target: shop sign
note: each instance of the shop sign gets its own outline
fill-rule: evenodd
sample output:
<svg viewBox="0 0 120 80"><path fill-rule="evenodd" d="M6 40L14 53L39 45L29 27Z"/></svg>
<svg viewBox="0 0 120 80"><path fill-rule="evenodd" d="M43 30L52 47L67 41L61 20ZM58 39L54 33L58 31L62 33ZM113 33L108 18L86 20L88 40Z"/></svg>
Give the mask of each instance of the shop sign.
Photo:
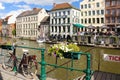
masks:
<svg viewBox="0 0 120 80"><path fill-rule="evenodd" d="M107 61L120 62L120 55L114 55L104 54L103 57L104 60Z"/></svg>

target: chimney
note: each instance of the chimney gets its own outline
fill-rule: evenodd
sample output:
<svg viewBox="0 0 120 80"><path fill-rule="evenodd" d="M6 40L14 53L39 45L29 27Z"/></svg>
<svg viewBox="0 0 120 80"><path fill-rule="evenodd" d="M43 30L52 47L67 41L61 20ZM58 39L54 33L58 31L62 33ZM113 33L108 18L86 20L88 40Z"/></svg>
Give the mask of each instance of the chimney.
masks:
<svg viewBox="0 0 120 80"><path fill-rule="evenodd" d="M36 10L38 8L33 8L33 10Z"/></svg>
<svg viewBox="0 0 120 80"><path fill-rule="evenodd" d="M56 3L53 3L53 7L57 6L56 5Z"/></svg>

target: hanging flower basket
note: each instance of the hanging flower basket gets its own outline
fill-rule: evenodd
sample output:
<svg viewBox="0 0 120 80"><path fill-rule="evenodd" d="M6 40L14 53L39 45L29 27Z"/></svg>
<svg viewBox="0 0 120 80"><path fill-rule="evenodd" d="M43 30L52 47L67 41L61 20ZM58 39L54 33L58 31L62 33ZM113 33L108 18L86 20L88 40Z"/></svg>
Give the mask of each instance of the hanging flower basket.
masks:
<svg viewBox="0 0 120 80"><path fill-rule="evenodd" d="M60 57L60 59L66 58L70 58L79 59L80 58L80 54L75 53L80 51L79 45L78 47L77 44L72 43L68 44L64 43L59 43L61 44L55 44L49 48L49 54L52 55L56 57Z"/></svg>

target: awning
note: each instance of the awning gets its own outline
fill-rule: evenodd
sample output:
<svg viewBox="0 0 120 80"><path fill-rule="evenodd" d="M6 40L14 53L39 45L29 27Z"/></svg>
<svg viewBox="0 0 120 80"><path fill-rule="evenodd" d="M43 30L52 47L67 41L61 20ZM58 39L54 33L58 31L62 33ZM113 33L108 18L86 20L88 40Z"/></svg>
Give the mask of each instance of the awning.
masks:
<svg viewBox="0 0 120 80"><path fill-rule="evenodd" d="M74 24L72 25L79 28L83 28L86 27L81 24Z"/></svg>

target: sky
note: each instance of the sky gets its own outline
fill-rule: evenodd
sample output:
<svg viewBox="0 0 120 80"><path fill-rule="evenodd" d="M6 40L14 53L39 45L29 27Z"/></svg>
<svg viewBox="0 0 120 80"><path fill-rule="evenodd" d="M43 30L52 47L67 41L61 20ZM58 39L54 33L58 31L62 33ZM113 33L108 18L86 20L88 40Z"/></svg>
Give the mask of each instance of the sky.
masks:
<svg viewBox="0 0 120 80"><path fill-rule="evenodd" d="M69 3L73 6L77 8L79 8L79 5L82 0L0 0L0 18L4 19L6 16L12 15L12 17L10 17L9 22L10 23L14 23L16 19L17 16L22 12L26 10L31 10L33 8L43 8L47 10L51 10L53 6L53 3L59 4L60 3L68 2Z"/></svg>

